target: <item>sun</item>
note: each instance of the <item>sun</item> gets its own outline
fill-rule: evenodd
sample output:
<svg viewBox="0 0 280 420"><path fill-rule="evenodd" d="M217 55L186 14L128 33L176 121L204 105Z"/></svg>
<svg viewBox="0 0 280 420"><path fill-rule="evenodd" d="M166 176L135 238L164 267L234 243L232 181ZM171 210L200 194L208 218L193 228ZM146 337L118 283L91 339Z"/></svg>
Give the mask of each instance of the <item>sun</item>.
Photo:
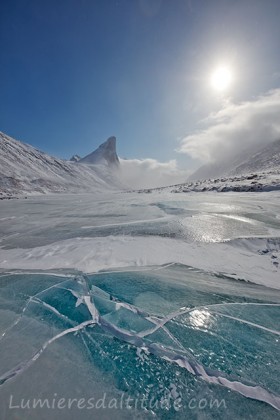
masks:
<svg viewBox="0 0 280 420"><path fill-rule="evenodd" d="M217 68L216 68L212 74L211 77L211 84L212 88L218 91L222 92L227 90L230 86L232 82L233 77L231 69L226 66L221 66Z"/></svg>

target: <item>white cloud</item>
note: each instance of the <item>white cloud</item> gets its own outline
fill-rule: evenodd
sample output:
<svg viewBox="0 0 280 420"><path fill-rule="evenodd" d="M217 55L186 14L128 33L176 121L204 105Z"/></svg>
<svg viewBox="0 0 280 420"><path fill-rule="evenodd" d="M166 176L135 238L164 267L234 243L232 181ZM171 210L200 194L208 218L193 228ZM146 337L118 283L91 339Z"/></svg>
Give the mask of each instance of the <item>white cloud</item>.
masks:
<svg viewBox="0 0 280 420"><path fill-rule="evenodd" d="M207 162L214 162L229 158L247 149L260 147L280 138L280 88L257 98L256 100L245 102L238 104L228 103L218 112L209 116L205 121L210 126L184 138L181 142L180 152L188 154L192 157Z"/></svg>
<svg viewBox="0 0 280 420"><path fill-rule="evenodd" d="M156 160L147 158L148 159L120 159L121 166L120 171L122 181L131 188L149 188L172 185L173 184L185 182L190 173L190 171L178 169L176 160L171 160L167 162L163 163Z"/></svg>

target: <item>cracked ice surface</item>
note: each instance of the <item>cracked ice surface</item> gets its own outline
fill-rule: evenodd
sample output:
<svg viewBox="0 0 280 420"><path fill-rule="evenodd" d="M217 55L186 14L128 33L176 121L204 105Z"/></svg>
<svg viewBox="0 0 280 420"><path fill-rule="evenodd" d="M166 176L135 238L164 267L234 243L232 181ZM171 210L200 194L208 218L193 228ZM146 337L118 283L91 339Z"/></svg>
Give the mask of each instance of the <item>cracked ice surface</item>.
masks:
<svg viewBox="0 0 280 420"><path fill-rule="evenodd" d="M3 399L9 395L38 397L42 395L66 395L75 389L76 394L88 398L105 391L113 398L119 398L122 392L134 399L161 401L168 396L170 400L169 416L176 413L183 418L188 416L196 418L197 412L189 409L188 402L199 394L206 398L225 399L227 409L223 412L233 419L244 413L254 413L271 419L280 407L279 391L279 364L276 358L280 332L275 329L280 320L280 292L259 286L236 281L221 275L217 276L190 267L174 264L148 270L108 272L87 276L82 274L60 277L45 273L29 274L20 273L1 276L1 331L0 350L1 354L0 391ZM165 417L166 409L160 407L152 409L157 417ZM29 414L26 418L37 414L36 410L20 414ZM214 410L212 415L222 414L221 410ZM40 391L37 382L40 377Z"/></svg>
<svg viewBox="0 0 280 420"><path fill-rule="evenodd" d="M127 194L112 196L52 196L0 203L0 246L0 379L1 419L74 418L185 418L277 418L279 407L279 345L280 305L279 276L280 226L278 193L260 193L247 197L241 194L176 195L160 194L139 195ZM131 409L120 407L79 410L74 403L71 409L8 409L11 394L15 405L22 399L43 398L56 401L60 398L101 399L106 394L106 402L130 397L132 406L138 400L138 406ZM225 402L220 406L211 405L213 401ZM198 405L200 399L206 406L202 410Z"/></svg>

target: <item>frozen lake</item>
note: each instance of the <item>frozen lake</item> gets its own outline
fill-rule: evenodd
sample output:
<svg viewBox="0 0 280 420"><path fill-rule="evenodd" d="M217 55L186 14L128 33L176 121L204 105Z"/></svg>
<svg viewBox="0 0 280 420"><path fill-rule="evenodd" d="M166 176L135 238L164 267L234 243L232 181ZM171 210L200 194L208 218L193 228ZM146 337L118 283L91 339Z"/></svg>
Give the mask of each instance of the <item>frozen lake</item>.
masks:
<svg viewBox="0 0 280 420"><path fill-rule="evenodd" d="M260 237L274 236L280 227L280 192L259 194L249 193L240 194L236 193L218 194L212 193L166 194L162 193L141 194L79 195L66 195L31 197L27 199L5 201L1 202L0 211L1 245L5 248L31 248L50 244L59 241L79 237L105 237L109 235L149 236L164 237L182 239L188 242L196 241L203 242L218 242L243 237Z"/></svg>
<svg viewBox="0 0 280 420"><path fill-rule="evenodd" d="M280 406L279 370L280 280L280 192L265 193L205 193L180 194L160 193L142 194L66 195L35 197L0 202L0 333L0 378L1 418L9 419L50 418L161 418L278 418ZM43 408L29 406L33 399L47 399ZM75 400L70 408L66 404L72 399L85 399L82 409ZM65 407L59 409L57 401L65 398Z"/></svg>

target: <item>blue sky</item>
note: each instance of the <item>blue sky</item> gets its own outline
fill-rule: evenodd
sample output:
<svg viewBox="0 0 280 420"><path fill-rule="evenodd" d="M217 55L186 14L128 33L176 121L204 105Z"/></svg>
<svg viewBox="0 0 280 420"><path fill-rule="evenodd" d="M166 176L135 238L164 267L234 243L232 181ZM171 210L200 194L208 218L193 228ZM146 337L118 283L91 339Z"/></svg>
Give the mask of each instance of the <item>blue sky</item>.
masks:
<svg viewBox="0 0 280 420"><path fill-rule="evenodd" d="M119 155L128 158L152 158L161 161L177 159L180 167L190 168L195 165L187 154L175 152L180 148L180 140L202 129L200 121L223 107L226 100L234 102L251 101L270 90L279 88L280 74L280 0L274 0L104 0L0 0L0 130L52 154L65 158L75 153L82 155L89 153L109 136L117 135ZM222 97L208 87L211 71L220 62L229 63L234 73L234 83L227 97Z"/></svg>

